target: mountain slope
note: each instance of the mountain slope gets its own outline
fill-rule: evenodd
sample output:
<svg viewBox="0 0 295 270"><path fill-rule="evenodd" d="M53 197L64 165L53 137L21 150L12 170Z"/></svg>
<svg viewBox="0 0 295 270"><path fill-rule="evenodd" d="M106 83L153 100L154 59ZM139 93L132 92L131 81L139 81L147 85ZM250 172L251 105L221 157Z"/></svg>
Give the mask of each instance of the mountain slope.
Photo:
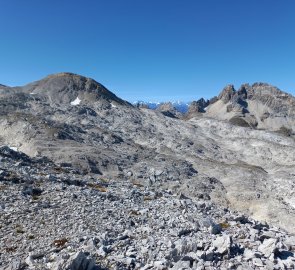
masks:
<svg viewBox="0 0 295 270"><path fill-rule="evenodd" d="M191 260L202 267L207 262L216 270L221 264L228 268L230 257L238 265L238 255L244 256L245 247L239 240L245 232L251 249L255 253L264 239L275 238L274 249L269 253L278 258L280 244L285 236L281 230L282 239L268 232L268 236L262 236L268 225L259 222L266 222L295 234L294 168L295 156L295 143L293 135L288 136L268 130L257 129L248 124L244 126L228 121L235 117L248 120L253 112L255 120L266 108L270 113L268 122L284 113L288 104L293 104L292 97L266 85L256 85L237 91L231 86L227 87L218 98L208 106L206 112L199 112L200 107L209 105L205 100L195 104L189 120L167 117L161 112L133 106L117 97L95 81L77 75L61 73L23 87L16 88L0 98L0 143L28 154L28 158L23 161L6 159L10 152L6 148L1 152L6 165L0 176L11 193L20 205L27 205L23 197L18 197L22 186L10 186L13 181L25 186L30 186L30 174L36 186L46 191L40 198L40 206L54 198L53 205L64 198L93 218L78 217L79 230L73 233L75 250L79 247L78 240L85 231L89 233L88 241L98 230L101 240L96 242L106 246L97 251L96 243L93 247L100 261L127 264L120 260L120 255L129 259L129 255L123 255L116 239L124 235L127 242L130 236L139 263L150 264L157 269L152 258L165 259L165 267L181 267L176 263L191 252L196 253ZM213 232L217 222L221 222L225 227L222 233L230 237L229 249L220 254L213 244L217 237ZM148 243L160 250L166 234L173 240L173 244L166 244L165 252L158 252L144 256L140 240L146 235ZM180 240L197 242L202 238L206 244L200 255L192 245L174 253L173 248ZM66 233L70 221L77 213L66 203L61 203L71 217L60 231L58 237ZM41 160L45 158L44 173L28 159ZM203 218L211 220L208 226L191 227ZM106 225L96 227L91 220L108 220ZM255 259L251 257L242 267L253 266ZM245 216L235 219L235 210L241 211ZM90 205L104 205L104 210L96 210ZM48 220L52 230L56 230L53 219ZM287 122L292 124L293 114L289 113ZM145 217L146 209L150 209L151 218ZM109 228L107 235L103 236L102 228ZM40 208L40 218L48 210ZM74 194L84 199L77 203ZM83 227L83 218L91 225ZM68 192L64 182L71 183ZM71 104L79 96L80 103ZM56 213L58 220L63 220L63 216ZM266 262L270 257L260 254ZM12 179L27 179L25 183ZM158 207L163 204L162 199L169 207ZM267 95L272 102L264 102ZM184 224L173 213L184 219ZM252 102L257 103L258 109L252 106ZM11 174L14 167L18 175ZM252 217L259 221L246 221ZM53 236L48 235L46 239L51 241ZM9 193L3 193L6 201ZM162 214L158 218L156 208ZM174 238L175 228L179 231ZM175 220L170 222L169 214ZM212 248L212 257L208 255ZM96 194L94 188L101 193ZM30 220L26 224L30 227Z"/></svg>

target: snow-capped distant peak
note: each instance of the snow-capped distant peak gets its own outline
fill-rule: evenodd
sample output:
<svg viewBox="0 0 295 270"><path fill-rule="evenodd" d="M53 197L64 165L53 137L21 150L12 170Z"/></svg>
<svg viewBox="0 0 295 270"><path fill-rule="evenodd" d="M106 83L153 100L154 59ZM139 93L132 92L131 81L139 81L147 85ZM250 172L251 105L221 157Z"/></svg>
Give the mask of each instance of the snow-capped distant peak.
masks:
<svg viewBox="0 0 295 270"><path fill-rule="evenodd" d="M185 113L189 110L188 109L190 102L174 101L170 101L170 102L176 109L178 111L182 113ZM169 102L154 102L146 101L148 102L142 101L137 101L132 104L137 105L145 105L150 109L156 109L162 104L167 103Z"/></svg>
<svg viewBox="0 0 295 270"><path fill-rule="evenodd" d="M79 105L81 101L78 96L75 100L70 103L71 105L76 106L74 105Z"/></svg>

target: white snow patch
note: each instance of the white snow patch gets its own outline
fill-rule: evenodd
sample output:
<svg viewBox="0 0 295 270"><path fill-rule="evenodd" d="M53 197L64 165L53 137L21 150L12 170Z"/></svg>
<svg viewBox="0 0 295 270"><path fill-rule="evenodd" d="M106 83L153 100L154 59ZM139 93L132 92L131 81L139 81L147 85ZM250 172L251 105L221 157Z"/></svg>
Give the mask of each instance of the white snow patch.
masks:
<svg viewBox="0 0 295 270"><path fill-rule="evenodd" d="M111 107L116 108L117 106L112 103L110 103L111 105Z"/></svg>
<svg viewBox="0 0 295 270"><path fill-rule="evenodd" d="M78 96L75 100L70 103L71 105L76 106L74 105L79 105L81 101Z"/></svg>
<svg viewBox="0 0 295 270"><path fill-rule="evenodd" d="M30 95L35 95L36 93L31 92Z"/></svg>
<svg viewBox="0 0 295 270"><path fill-rule="evenodd" d="M11 150L16 151L18 151L18 148L17 147L9 146L8 146Z"/></svg>

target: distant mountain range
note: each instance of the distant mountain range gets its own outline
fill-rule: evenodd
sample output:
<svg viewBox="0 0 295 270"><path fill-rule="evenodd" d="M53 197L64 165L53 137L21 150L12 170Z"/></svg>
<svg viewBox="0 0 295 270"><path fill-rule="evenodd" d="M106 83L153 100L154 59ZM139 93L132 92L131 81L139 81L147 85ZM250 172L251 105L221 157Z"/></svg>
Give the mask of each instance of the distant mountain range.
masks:
<svg viewBox="0 0 295 270"><path fill-rule="evenodd" d="M146 107L153 110L158 109L161 105L169 103L178 111L182 113L187 113L188 111L189 105L190 107L191 102L173 101L158 102L142 101L136 101L132 103L134 104L133 105L142 107Z"/></svg>

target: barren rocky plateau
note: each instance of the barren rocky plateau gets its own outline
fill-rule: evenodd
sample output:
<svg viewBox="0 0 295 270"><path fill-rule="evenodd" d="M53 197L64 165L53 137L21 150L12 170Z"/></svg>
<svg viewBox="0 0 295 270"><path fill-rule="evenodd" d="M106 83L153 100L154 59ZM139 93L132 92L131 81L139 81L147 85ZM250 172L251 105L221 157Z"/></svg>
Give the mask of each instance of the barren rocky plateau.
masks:
<svg viewBox="0 0 295 270"><path fill-rule="evenodd" d="M187 113L181 113L168 103L155 110L133 105L121 99L93 79L70 73L58 73L21 87L0 86L0 270L43 269L47 270L150 269L295 269L295 97L265 83L244 84L237 91L233 85L226 86L219 95L209 100L202 99L192 102Z"/></svg>

